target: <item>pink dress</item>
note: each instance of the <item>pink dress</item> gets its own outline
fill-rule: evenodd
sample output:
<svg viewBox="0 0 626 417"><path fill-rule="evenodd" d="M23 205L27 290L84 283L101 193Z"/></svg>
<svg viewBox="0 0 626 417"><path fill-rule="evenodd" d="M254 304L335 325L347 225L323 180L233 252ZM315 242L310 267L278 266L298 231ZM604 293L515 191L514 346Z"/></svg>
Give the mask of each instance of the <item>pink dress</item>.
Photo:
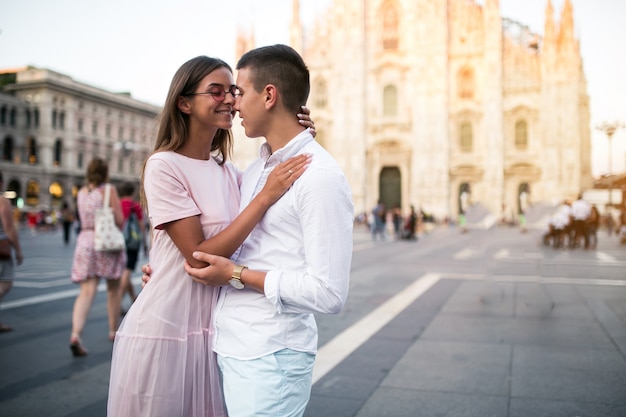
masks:
<svg viewBox="0 0 626 417"><path fill-rule="evenodd" d="M102 185L97 189L90 191L86 188L81 188L77 196L77 204L81 226L81 230L77 237L71 273L71 280L76 283L86 280L88 276L97 276L101 278L112 279L119 279L123 272L126 262L126 255L125 251L115 252L96 252L94 246L94 226L96 210L103 206L104 186Z"/></svg>
<svg viewBox="0 0 626 417"><path fill-rule="evenodd" d="M185 272L183 266L184 258L162 227L166 223L193 216L199 216L205 237L210 237L222 230L237 216L239 207L239 173L230 163L220 167L214 160L207 161L191 159L173 152L161 152L151 156L146 165L144 185L147 198L149 218L153 229L153 239L149 258L153 272L150 280L131 307L117 333L113 350L108 401L108 417L201 417L226 416L222 395L216 356L212 349L214 328L212 316L219 289L195 283Z"/></svg>

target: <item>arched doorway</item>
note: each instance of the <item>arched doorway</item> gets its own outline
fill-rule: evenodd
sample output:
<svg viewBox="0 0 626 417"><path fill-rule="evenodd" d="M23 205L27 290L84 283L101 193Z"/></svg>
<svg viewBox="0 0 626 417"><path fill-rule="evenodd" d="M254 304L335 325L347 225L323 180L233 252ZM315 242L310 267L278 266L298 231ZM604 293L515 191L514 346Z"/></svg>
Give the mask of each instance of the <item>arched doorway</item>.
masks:
<svg viewBox="0 0 626 417"><path fill-rule="evenodd" d="M518 214L524 214L528 205L530 194L530 188L528 183L521 183L518 188L518 196L517 200L518 206Z"/></svg>
<svg viewBox="0 0 626 417"><path fill-rule="evenodd" d="M40 184L35 180L31 180L27 182L26 195L26 203L27 205L35 207L39 205L40 189Z"/></svg>
<svg viewBox="0 0 626 417"><path fill-rule="evenodd" d="M379 198L387 209L398 206L401 207L402 203L401 180L401 174L398 167L383 167L379 177Z"/></svg>
<svg viewBox="0 0 626 417"><path fill-rule="evenodd" d="M53 182L49 187L49 192L51 199L52 205L55 206L60 206L62 202L62 200L64 196L64 190L62 185L58 182Z"/></svg>
<svg viewBox="0 0 626 417"><path fill-rule="evenodd" d="M461 215L465 214L469 206L470 199L471 193L471 188L469 183L463 183L459 185L458 200L458 210Z"/></svg>

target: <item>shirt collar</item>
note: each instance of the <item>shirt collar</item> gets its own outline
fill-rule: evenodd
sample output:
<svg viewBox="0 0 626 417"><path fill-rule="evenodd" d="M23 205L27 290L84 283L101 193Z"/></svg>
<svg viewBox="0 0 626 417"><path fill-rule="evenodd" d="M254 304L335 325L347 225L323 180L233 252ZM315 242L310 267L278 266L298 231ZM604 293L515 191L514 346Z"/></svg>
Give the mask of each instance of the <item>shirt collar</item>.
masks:
<svg viewBox="0 0 626 417"><path fill-rule="evenodd" d="M265 168L274 166L298 154L302 148L314 140L313 136L311 134L309 129L307 128L293 138L283 147L272 153L269 145L266 141L260 148L260 159L265 160Z"/></svg>

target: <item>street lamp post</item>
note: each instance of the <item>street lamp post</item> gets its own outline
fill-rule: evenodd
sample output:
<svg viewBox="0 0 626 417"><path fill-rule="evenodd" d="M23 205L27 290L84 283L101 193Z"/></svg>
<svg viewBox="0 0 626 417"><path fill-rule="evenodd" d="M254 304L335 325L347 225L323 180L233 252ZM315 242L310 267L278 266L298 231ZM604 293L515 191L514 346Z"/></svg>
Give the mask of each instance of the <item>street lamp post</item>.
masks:
<svg viewBox="0 0 626 417"><path fill-rule="evenodd" d="M612 190L613 186L612 167L612 137L617 130L626 126L622 123L617 121L611 122L605 122L595 127L599 130L603 132L607 135L608 141L608 156L609 154L608 163L608 178L609 182L608 187L609 194L608 207L610 208L612 205Z"/></svg>

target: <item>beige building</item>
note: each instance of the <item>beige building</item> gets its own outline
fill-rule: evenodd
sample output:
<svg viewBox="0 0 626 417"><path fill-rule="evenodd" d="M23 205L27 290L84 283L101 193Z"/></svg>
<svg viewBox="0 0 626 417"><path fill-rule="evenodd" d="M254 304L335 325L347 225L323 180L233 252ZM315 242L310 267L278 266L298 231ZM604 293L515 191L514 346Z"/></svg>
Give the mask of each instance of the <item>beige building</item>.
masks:
<svg viewBox="0 0 626 417"><path fill-rule="evenodd" d="M589 100L578 40L574 36L572 3L566 0L560 13L555 13L550 0L546 0L544 35L533 34L522 24L501 16L498 0L485 0L481 6L473 0L334 0L326 15L322 16L311 31L305 33L299 17L299 1L294 0L291 27L291 44L301 51L311 71L312 88L309 103L318 131L317 138L341 164L351 184L357 211L369 211L380 197L389 207L398 204L406 211L411 204L439 217L457 216L462 208L500 216L503 205L514 214L529 204L575 197L582 190L591 187L590 132ZM254 40L242 33L238 42L238 55L254 46ZM248 147L237 146L238 156L247 162L257 154Z"/></svg>
<svg viewBox="0 0 626 417"><path fill-rule="evenodd" d="M117 184L127 181L138 183L144 159L152 149L156 130L155 119L161 108L138 101L126 94L116 94L78 82L68 76L47 69L29 68L0 70L0 139L3 151L0 157L0 169L3 173L5 187L14 204L23 207L25 211L57 208L64 202L72 204L78 189L83 183L87 166L92 157L102 157L109 161L109 171L112 183Z"/></svg>

